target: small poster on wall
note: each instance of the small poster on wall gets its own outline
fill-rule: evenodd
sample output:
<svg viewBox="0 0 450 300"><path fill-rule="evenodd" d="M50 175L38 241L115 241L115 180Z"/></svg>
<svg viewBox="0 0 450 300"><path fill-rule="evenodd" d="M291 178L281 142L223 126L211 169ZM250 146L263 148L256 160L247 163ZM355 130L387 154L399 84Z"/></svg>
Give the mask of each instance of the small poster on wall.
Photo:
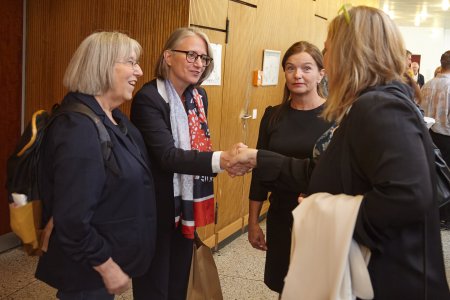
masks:
<svg viewBox="0 0 450 300"><path fill-rule="evenodd" d="M271 50L266 50L268 49L264 50L263 61L263 68L262 85L264 86L273 85L277 85L278 83L278 76L279 72L280 62L281 51Z"/></svg>
<svg viewBox="0 0 450 300"><path fill-rule="evenodd" d="M222 45L220 44L216 44L210 43L213 53L214 64L214 68L212 72L209 76L202 84L203 85L215 85L220 86L221 84L221 73L222 51Z"/></svg>

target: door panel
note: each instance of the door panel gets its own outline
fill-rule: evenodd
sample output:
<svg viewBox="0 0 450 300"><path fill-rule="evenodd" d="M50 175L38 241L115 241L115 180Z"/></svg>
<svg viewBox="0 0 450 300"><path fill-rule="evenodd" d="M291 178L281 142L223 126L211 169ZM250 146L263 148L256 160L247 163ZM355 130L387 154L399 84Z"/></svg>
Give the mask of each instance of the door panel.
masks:
<svg viewBox="0 0 450 300"><path fill-rule="evenodd" d="M227 11L228 5L228 0L191 0L190 5L190 24L205 26L225 30L226 26ZM210 37L208 33L208 37Z"/></svg>
<svg viewBox="0 0 450 300"><path fill-rule="evenodd" d="M222 107L223 85L217 86L203 86L207 93L208 97L208 124L211 134L211 142L215 151L220 150L220 127L222 116ZM207 245L212 247L216 244L215 237L215 224L210 224L210 225L196 229L199 235ZM222 50L225 50L225 33L213 30L201 29L200 30L206 33L211 43L222 45ZM214 57L214 64L216 65L221 64L222 78L223 80L223 72L224 68L223 61L223 52L221 61L218 57ZM214 183L214 190L218 191L218 180L216 176ZM205 25L197 19L194 24L201 25ZM217 202L217 195L215 199ZM208 240L211 238L212 236L212 240Z"/></svg>
<svg viewBox="0 0 450 300"><path fill-rule="evenodd" d="M228 43L225 48L225 67L223 81L223 97L221 131L220 148L227 149L237 142L246 142L246 130L248 126L241 118L242 114L247 111L248 103L250 100L252 89L251 82L252 58L254 50L252 46L254 30L250 30L254 26L256 14L256 9L245 5L230 1L228 9L229 29ZM244 210L243 193L244 177L230 178L227 174L223 173L218 176L218 186L217 195L219 203L218 216L218 220L216 231L219 232L230 224L236 225L236 221L242 218ZM219 234L219 242L230 234Z"/></svg>

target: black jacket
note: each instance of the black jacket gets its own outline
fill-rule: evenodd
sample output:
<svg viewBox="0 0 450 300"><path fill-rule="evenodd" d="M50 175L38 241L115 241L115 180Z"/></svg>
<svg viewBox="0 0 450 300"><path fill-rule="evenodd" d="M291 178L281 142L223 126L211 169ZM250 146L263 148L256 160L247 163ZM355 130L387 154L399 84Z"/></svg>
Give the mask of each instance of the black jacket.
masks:
<svg viewBox="0 0 450 300"><path fill-rule="evenodd" d="M397 93L405 93L412 100L412 94L409 88L399 82L391 85L380 87L367 91L360 96L335 132L331 142L313 170L309 184L308 193L327 192L333 194L343 193L364 196L358 215L354 233L355 240L371 249L372 254L368 268L376 299L450 299L444 268L437 203L434 197L435 189L434 157L430 137L413 106L405 102ZM287 158L265 151L258 154L258 172L266 181L279 182L294 187L307 177L308 164L304 161Z"/></svg>
<svg viewBox="0 0 450 300"><path fill-rule="evenodd" d="M418 76L417 84L418 84L421 89L424 84L426 82L424 81L424 77L423 75L419 73Z"/></svg>
<svg viewBox="0 0 450 300"><path fill-rule="evenodd" d="M58 117L52 124L44 139L39 181L44 208L44 222L52 215L54 219L54 228L50 239L48 251L40 258L36 273L37 278L60 290L69 291L76 291L100 288L104 286L101 276L92 268L111 258L131 277L141 275L147 270L154 252L155 240L156 215L153 176L148 166L147 152L140 133L118 109L113 111L113 115L120 125L114 125L105 114L94 97L79 93L70 93L63 99L63 105L67 102L80 102L90 107L100 118L107 129L112 141L112 156L109 162L104 162L95 125L88 117L78 113L70 112ZM118 172L109 166L112 164L118 168Z"/></svg>
<svg viewBox="0 0 450 300"><path fill-rule="evenodd" d="M138 91L133 100L131 107L130 119L140 131L147 147L152 164L151 165L153 175L155 179L156 203L158 219L158 230L166 231L174 228L175 220L174 196L173 187L173 177L174 173L214 176L211 164L213 152L201 152L194 150L184 150L175 147L170 124L170 113L169 104L162 98L157 89L156 80L147 83ZM208 104L206 92L201 88L197 88L202 97L205 110L207 114Z"/></svg>

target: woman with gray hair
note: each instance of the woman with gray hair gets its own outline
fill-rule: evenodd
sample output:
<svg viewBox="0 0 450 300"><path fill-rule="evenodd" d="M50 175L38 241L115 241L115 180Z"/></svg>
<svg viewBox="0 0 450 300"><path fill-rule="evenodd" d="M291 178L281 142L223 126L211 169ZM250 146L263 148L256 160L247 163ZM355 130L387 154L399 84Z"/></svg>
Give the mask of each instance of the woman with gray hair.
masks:
<svg viewBox="0 0 450 300"><path fill-rule="evenodd" d="M75 52L65 73L64 84L69 91L62 101L61 107L74 104L82 105L98 116L110 136L111 153L108 159L104 159L97 127L91 119L84 114L68 111L54 119L44 137L39 165L39 188L43 203L43 220L45 225L52 217L54 226L51 234L47 251L39 259L35 277L58 289L57 298L62 299L113 299L115 294L120 294L131 287L130 277L141 275L147 270L154 252L156 223L153 176L149 167L145 144L139 132L118 108L123 103L132 99L132 93L138 79L143 73L138 63L141 47L138 42L124 34L116 32L96 32L87 37Z"/></svg>
<svg viewBox="0 0 450 300"><path fill-rule="evenodd" d="M213 176L225 168L232 155L233 150L225 151L212 151L207 119L208 100L206 93L199 85L208 77L214 66L210 44L207 35L194 28L179 28L173 32L167 41L157 63L155 71L155 79L145 84L135 97L131 109L131 120L142 133L152 162L152 170L155 175L158 223L157 228L157 249L151 266L145 275L133 280L134 299L185 299L191 262L195 228L214 223L214 213ZM235 147L244 146L238 143Z"/></svg>

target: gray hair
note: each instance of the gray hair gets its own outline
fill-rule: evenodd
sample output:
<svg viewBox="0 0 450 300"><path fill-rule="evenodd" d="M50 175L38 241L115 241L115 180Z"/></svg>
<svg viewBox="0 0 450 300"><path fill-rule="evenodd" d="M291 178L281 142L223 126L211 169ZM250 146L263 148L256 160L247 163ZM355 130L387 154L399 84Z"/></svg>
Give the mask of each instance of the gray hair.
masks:
<svg viewBox="0 0 450 300"><path fill-rule="evenodd" d="M71 92L79 92L91 95L99 95L103 94L112 87L114 66L117 61L121 59L128 59L132 52L134 51L138 60L142 50L141 45L135 40L123 33L117 32L96 32L84 39L74 54L66 70L63 81L64 86Z"/></svg>

